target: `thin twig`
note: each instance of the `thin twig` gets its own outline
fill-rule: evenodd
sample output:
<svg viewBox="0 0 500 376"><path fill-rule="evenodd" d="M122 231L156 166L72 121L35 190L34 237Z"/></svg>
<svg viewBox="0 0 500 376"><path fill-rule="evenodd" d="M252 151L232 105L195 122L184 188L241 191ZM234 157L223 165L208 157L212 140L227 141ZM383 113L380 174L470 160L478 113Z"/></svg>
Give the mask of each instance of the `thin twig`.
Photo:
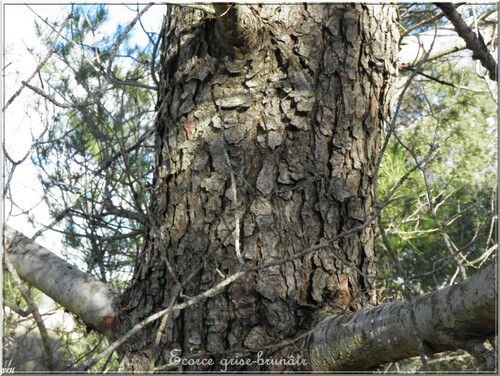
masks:
<svg viewBox="0 0 500 376"><path fill-rule="evenodd" d="M41 96L46 99L53 104L58 107L66 109L79 108L84 107L95 104L95 100L91 101L87 101L76 103L63 103L58 101L53 97L51 96L41 89L37 88L38 87L33 86L26 81L22 81L23 86L27 87L37 94Z"/></svg>
<svg viewBox="0 0 500 376"><path fill-rule="evenodd" d="M69 20L74 16L70 13L63 22L56 35L53 41L52 46L45 57L38 65L35 70L32 74L27 80L23 81L23 84L14 94L7 102L5 106L3 107L2 112L4 112L9 106L20 94L24 88L26 86L24 82L29 83L40 71L49 59L55 50L56 42L59 38L62 32L66 26Z"/></svg>
<svg viewBox="0 0 500 376"><path fill-rule="evenodd" d="M24 310L15 304L7 300L3 299L3 305L10 308L11 309L19 315L23 317L26 317L30 315L30 311Z"/></svg>
<svg viewBox="0 0 500 376"><path fill-rule="evenodd" d="M113 156L112 156L102 163L102 166L91 174L79 190L76 192L71 201L62 212L58 214L54 220L48 225L45 225L34 234L31 238L33 241L44 232L50 229L63 219L69 212L77 203L80 198L83 194L85 190L95 178L99 174L111 166L113 162L122 157L123 153L117 153ZM154 128L149 128L139 139L137 143L133 145L129 148L124 151L128 153L134 150L140 146L144 140L145 140L154 133Z"/></svg>
<svg viewBox="0 0 500 376"><path fill-rule="evenodd" d="M445 81L441 79L428 74L416 69L417 68L410 68L411 71L413 71L417 72L417 74L427 78L436 82L443 85L449 86L454 88L459 89L470 91L476 93L486 93L487 91L479 89L475 89L464 86L458 85Z"/></svg>
<svg viewBox="0 0 500 376"><path fill-rule="evenodd" d="M23 86L26 86L38 94L42 96L58 107L65 108L80 108L96 104L102 97L107 90L110 83L121 84L140 87L152 90L157 90L156 87L135 82L117 80L112 74L112 68L114 60L123 41L128 34L145 12L147 12L155 3L150 3L146 6L145 6L127 26L114 44L113 48L110 53L110 57L108 63L105 73L105 82L97 93L93 94L94 98L93 100L76 103L61 103L42 90L29 84L29 82L37 73L42 67L54 51L54 46L50 51L50 53L39 67L28 80L22 82ZM68 19L73 15L70 14L63 26L65 26ZM14 97L10 99L13 101L18 94L16 93ZM7 103L5 109L10 103ZM62 32L62 27L59 31Z"/></svg>
<svg viewBox="0 0 500 376"><path fill-rule="evenodd" d="M234 210L234 235L235 249L235 253L240 264L244 264L240 248L240 234L241 230L240 225L240 213L239 209L237 192L235 175L233 169L229 155L227 151L226 145L224 140L221 136L222 148L226 159L227 169L229 170L231 186L232 200L232 206Z"/></svg>
<svg viewBox="0 0 500 376"><path fill-rule="evenodd" d="M400 35L400 41L406 36L412 32L413 31L424 26L434 22L440 19L445 15L441 12L427 19L420 22L406 30Z"/></svg>

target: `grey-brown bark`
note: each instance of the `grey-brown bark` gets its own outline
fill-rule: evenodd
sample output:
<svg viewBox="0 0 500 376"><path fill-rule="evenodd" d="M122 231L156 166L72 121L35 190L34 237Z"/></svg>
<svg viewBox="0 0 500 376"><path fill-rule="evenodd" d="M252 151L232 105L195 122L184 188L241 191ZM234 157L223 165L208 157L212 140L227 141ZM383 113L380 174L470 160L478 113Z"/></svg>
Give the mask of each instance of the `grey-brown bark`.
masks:
<svg viewBox="0 0 500 376"><path fill-rule="evenodd" d="M148 231L145 249L138 260L134 282L124 295L121 318L122 330L126 330L152 313L201 293L241 269L241 265L256 265L283 258L364 223L373 215L373 185L381 133L381 113L387 113L386 101L396 70L397 36L394 7L352 4L308 5L286 6L241 6L237 14L246 17L241 30L226 39L227 25L193 9L173 7L169 16L162 49L161 80L158 110L155 196L150 209L153 224ZM216 359L232 354L255 356L259 349L292 339L310 328L312 323L330 314L358 310L376 303L371 281L375 272L374 231L371 225L301 259L258 271L233 284L222 293L188 309L171 314L163 327L158 322L135 337L126 352L148 360L147 368L167 365L171 349L181 349L181 356L207 352ZM280 357L293 353L293 345L277 351L267 351L264 355ZM231 48L231 41L239 38L242 33L249 33L257 38L243 38L242 44ZM251 48L245 45L249 39L256 44Z"/></svg>
<svg viewBox="0 0 500 376"><path fill-rule="evenodd" d="M117 294L106 285L68 263L51 252L10 227L6 226L4 233L4 249L7 250L11 261L20 277L46 294L95 329L109 336L114 334L116 323L116 306L114 300Z"/></svg>
<svg viewBox="0 0 500 376"><path fill-rule="evenodd" d="M335 317L328 321L311 336L308 348L310 352L309 360L313 368L318 371L351 370L365 370L378 365L419 355L420 348L419 341L423 341L426 350L431 353L449 350L465 349L469 351L471 346L481 346L488 336L495 334L497 313L496 297L497 297L495 265L490 265L463 282L448 288L424 295L412 302L390 302L366 311ZM495 366L494 356L484 349L480 354L489 369L493 370ZM410 310L415 312L415 323L411 318Z"/></svg>
<svg viewBox="0 0 500 376"><path fill-rule="evenodd" d="M307 336L302 359L314 371L363 370L388 362L392 362L419 354L419 341L422 341L427 354L447 350L464 349L483 361L488 369L493 370L497 365L495 355L483 346L484 340L496 334L496 308L497 286L495 265L490 265L467 280L451 287L425 295L410 302L390 302L371 309L328 317L311 329L313 334ZM63 271L62 279L69 278L71 301L60 298L62 291L52 295L73 312L87 319L88 324L99 327L110 322L95 319L114 309L111 299L114 295L101 300L101 309L97 310L96 298L89 294L88 277L58 258L49 251L7 227L4 245L17 265L17 271L34 286L46 291L48 283L52 291L60 285L55 277L61 274L58 269L66 269L70 272ZM118 343L124 344L134 333L128 333L124 341L117 341L90 364L110 355L117 347ZM95 280L90 286L98 286L98 295L111 294L107 287ZM162 316L157 314L148 317L149 322L157 321ZM140 333L146 325L143 321L133 332ZM100 330L108 336L112 335L112 329ZM172 307L170 313L183 308L181 303L178 308ZM413 323L410 313L411 308L415 314ZM30 312L19 312L25 317ZM194 296L192 300L205 301ZM237 274L231 281L238 281ZM25 253L31 254L27 259ZM234 355L228 355L229 360ZM209 296L216 295L216 291Z"/></svg>
<svg viewBox="0 0 500 376"><path fill-rule="evenodd" d="M122 350L129 361L124 370L167 369L173 352L181 358L213 359L213 363L183 369L220 370L220 360L239 357L255 360L261 350L265 359L281 359L315 350L307 365L294 368L322 369L332 350L344 349L341 356L355 360L333 365L331 358L326 368L359 368L359 356L378 357L365 367L388 360L378 353L367 353L367 343L400 355L402 345L415 340L413 331L386 347L387 333L398 335L398 328L382 318L387 312L404 317L405 303L393 303L360 313L377 303L371 283L376 269L373 248L374 182L381 131L381 114L387 115L391 84L394 78L397 47L395 9L391 6L351 4L214 7L215 18L193 8L171 8L163 41L156 145L157 149L154 189L145 248L138 259L134 280L120 301L120 335L149 317L152 325L139 325ZM271 261L278 262L273 267L256 269L230 284L218 294L208 294L188 308L181 306L249 266L260 266ZM331 314L337 315L335 331L346 335L332 338L319 328L307 344L305 333ZM345 236L317 251L279 265L280 260L347 232ZM480 312L475 311L461 331L486 327ZM423 299L416 316L435 326L428 313L429 297ZM273 368L255 364L227 367L250 370ZM44 278L30 279L30 272L23 276L34 285L44 284ZM453 342L438 343L421 338L439 350ZM466 342L478 353L483 351L476 343ZM164 311L166 320L151 316ZM372 318L380 325L373 327ZM414 347L407 355L415 355Z"/></svg>

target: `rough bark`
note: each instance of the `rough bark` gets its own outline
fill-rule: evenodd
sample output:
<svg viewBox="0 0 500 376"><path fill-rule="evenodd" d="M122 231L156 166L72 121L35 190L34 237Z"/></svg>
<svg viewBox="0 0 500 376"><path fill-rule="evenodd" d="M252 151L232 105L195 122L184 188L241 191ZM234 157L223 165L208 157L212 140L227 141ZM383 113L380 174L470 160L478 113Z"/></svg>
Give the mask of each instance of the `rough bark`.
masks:
<svg viewBox="0 0 500 376"><path fill-rule="evenodd" d="M497 295L496 265L490 265L463 282L448 288L425 295L410 302L391 302L354 313L331 316L321 321L307 338L302 357L276 359L288 361L296 365L301 362L315 371L366 370L387 362L392 362L420 354L419 340L427 354L448 350L464 349L484 362L488 369L495 370L497 363L495 355L483 346L484 340L496 334L496 299ZM96 297L88 295L90 287L86 287L88 277L82 277L83 273L74 268L68 269L68 264L11 228L6 228L4 245L16 262L17 269L32 285L48 292L44 285L48 283L54 290L52 275L61 275L57 269L69 270L70 275L64 270L62 278L70 277L70 284L78 287L70 290L71 300L59 299L68 309L84 318L90 317L87 323L96 327L106 324L106 320L94 320L114 308L109 297L101 300L101 309L96 312ZM107 350L90 363L95 364L109 355L135 333L126 333L127 337L112 344ZM98 282L101 296L111 291ZM143 321L133 332L141 332L145 326ZM31 262L27 263L22 252L29 252ZM183 308L181 304L170 308L170 313ZM108 328L103 333L110 336L114 333ZM145 368L149 366L147 359L138 359L143 361ZM224 371L226 365L222 362L217 365ZM231 280L236 281L243 273L239 273ZM264 362L267 358L261 357L256 359ZM30 312L19 312L25 317ZM153 323L154 315L147 318ZM52 295L56 300L60 292ZM414 322L409 310L414 312ZM56 291L59 284L55 282ZM43 275L49 278L38 278Z"/></svg>
<svg viewBox="0 0 500 376"><path fill-rule="evenodd" d="M355 4L307 5L285 6L214 6L215 19L191 8L171 7L163 42L156 145L157 149L154 189L145 248L138 259L134 280L120 301L120 334L149 317L152 326L138 325L121 353L128 359L124 371L166 369L173 357L210 359L214 362L179 368L186 370L220 370L222 359L248 359L254 363L227 365L229 370L309 369L324 370L361 368L361 360L370 359L362 368L394 359L386 354L415 355L414 327L408 320L408 304L399 302L369 309L377 301L370 282L375 272L373 246L373 185L381 133L381 114L387 115L391 84L394 78L397 34L395 24L395 10L392 6ZM491 334L493 297L487 287L482 291L464 284L414 301L419 336L437 351L461 345L461 333ZM68 308L83 295L88 279L46 253L34 260L40 249L22 237L11 250L17 268L26 280L49 293L54 284L67 285L59 302ZM218 294L207 294L213 286L245 268L283 259L348 231L349 235L293 261L259 269L236 280ZM260 364L257 359L285 359L293 355L299 356L311 350L308 364L277 365ZM73 310L99 329L111 316L102 316L96 323L93 303L80 309L78 303ZM488 294L483 311L477 309L479 292ZM205 292L207 297L186 308L181 305ZM320 326L308 342L305 334L319 322ZM157 312L165 312L167 320L150 319ZM478 353L484 352L479 344L465 341ZM337 315L325 328L321 326L331 314ZM480 274L491 284L491 270ZM462 304L447 312L454 299ZM439 334L429 339L430 326ZM50 267L57 263L64 273ZM104 310L111 299L104 297ZM456 316L464 308L465 316Z"/></svg>
<svg viewBox="0 0 500 376"><path fill-rule="evenodd" d="M419 341L423 342L424 347L430 354L447 350L468 349L475 341L482 345L487 337L496 333L497 297L495 265L490 265L466 280L451 287L421 296L413 302L390 302L362 312L334 317L323 325L311 336L309 346L310 353L309 361L315 371L354 370L364 370L386 363L408 358L419 355L420 347ZM493 355L486 352L487 365L492 371L494 367ZM415 314L415 323L412 319L411 309Z"/></svg>
<svg viewBox="0 0 500 376"><path fill-rule="evenodd" d="M153 313L202 293L246 265L255 265L284 258L362 224L373 215L373 183L381 133L380 112L387 114L386 98L395 74L397 39L394 7L383 5L370 6L358 4L237 6L236 13L216 11L217 19L191 8L173 7L167 17L168 23L163 40L156 145L155 195L150 208L152 223L147 233L145 249L137 261L134 281L122 299L120 321L123 332ZM371 281L375 273L374 230L369 226L305 257L253 273L231 285L222 293L185 310L172 313L162 327L158 321L133 338L124 352L133 355L140 369L165 366L173 349L181 349L175 354L184 357L202 352L217 360L230 355L255 357L259 349L292 339L309 329L312 324L330 314L358 310L376 303ZM265 351L264 356L277 358L293 354L293 345L279 350ZM239 29L227 37L228 23L219 18L236 16ZM229 369L265 369L254 364ZM213 369L207 365L188 369Z"/></svg>
<svg viewBox="0 0 500 376"><path fill-rule="evenodd" d="M7 250L11 261L20 277L53 299L93 328L109 336L113 335L116 324L116 310L115 299L118 295L108 286L63 260L51 252L10 227L6 226L4 233L4 249Z"/></svg>

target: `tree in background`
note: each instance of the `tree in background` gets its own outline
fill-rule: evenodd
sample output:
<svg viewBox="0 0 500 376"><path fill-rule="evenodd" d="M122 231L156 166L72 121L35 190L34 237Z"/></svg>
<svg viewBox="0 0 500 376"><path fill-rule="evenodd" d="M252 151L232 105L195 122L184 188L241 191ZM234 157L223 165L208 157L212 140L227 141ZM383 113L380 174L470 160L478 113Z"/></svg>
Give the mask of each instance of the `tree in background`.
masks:
<svg viewBox="0 0 500 376"><path fill-rule="evenodd" d="M422 287L415 289L421 294L451 282L459 275L462 280L485 261L494 249L496 174L495 168L496 152L495 131L496 107L487 90L479 89L481 82L468 67L457 70L445 63L433 64L426 69L427 75L414 78L412 88L407 92L400 114L400 123L397 130L398 136L389 145L382 164L379 190L387 193L408 170L408 166L413 166L427 158L430 150L434 153L423 171L414 171L399 189L400 198L382 211L390 242L390 247L395 249L404 267ZM402 222L396 218L406 218Z"/></svg>
<svg viewBox="0 0 500 376"><path fill-rule="evenodd" d="M474 81L470 73L459 74L440 63L417 63L408 79L402 106L391 116L382 105L388 101L377 87L396 72L382 62L388 58L367 50L357 65L345 59L356 52L357 40L380 31L353 27L354 19L369 20L370 7L333 7L327 18L323 6L295 7L283 22L279 15L289 8L264 8L246 15L260 26L253 42L230 28L241 15L214 7L219 24L203 11L174 7L168 16L164 38L158 114L155 180L150 188L143 184L151 163L151 151L141 145L138 111L149 107L144 91L136 86L116 86L116 80L135 82L144 73L131 69L132 77L106 67L106 56L113 57L114 46L85 46L83 34L94 34L105 13L97 9L94 22L83 10L69 25L82 50L91 56L76 62L68 57L72 39L56 48L66 65L75 71L75 83L62 81L55 93L65 92L76 83L85 90L82 98L70 97L70 103L96 102L91 106L73 106L64 122L70 127L50 129L58 144L38 147L37 162L46 173L45 186L57 221L66 218L67 243L88 250L85 256L89 270L105 281L131 256L123 246L140 243L139 234L147 234L132 283L125 295L124 328L173 303L180 304L245 271L245 280L233 283L201 303L165 316L128 342L130 366L143 370L168 365L168 349L181 348L183 356L210 354L220 358L234 353L244 356L266 349L266 356L285 357L299 344L302 333L327 315L356 311L377 302L382 285L392 296L399 292L406 298L440 287L470 273L472 267L490 261L495 248L491 233L494 226L492 150L480 145L491 128L485 119L494 118L494 111L483 97L466 95L462 90ZM431 24L424 21L432 6L412 7L414 16L407 26L424 33ZM380 237L376 280L372 239ZM94 96L106 82L114 87L103 96ZM321 18L327 21L323 34L313 27ZM143 208L151 188L155 189L149 210ZM318 56L311 36L325 48ZM260 49L249 53L247 43L257 42ZM55 169L46 161L58 160L63 168ZM476 126L472 135L467 124L473 116ZM67 151L77 157L70 161L60 157ZM319 243L318 251L299 252ZM384 139L379 134L383 123L387 127ZM383 145L383 154L378 158L377 145ZM379 217L378 229L369 219ZM120 103L115 113L108 104ZM78 201L66 195L77 191ZM298 30L292 23L302 18ZM333 53L343 45L343 55ZM62 206L58 197L68 197ZM58 96L46 90L52 100Z"/></svg>
<svg viewBox="0 0 500 376"><path fill-rule="evenodd" d="M153 119L155 94L150 74L151 56L157 33L148 33L151 43L143 48L132 44L125 38L122 47L117 51L110 75L112 82L104 92L100 92L106 79L104 73L112 55L118 37L125 26L119 25L115 35L106 35L101 29L107 26L109 9L105 6L73 6L71 16L61 28L60 37L53 46L57 28L41 17L36 26L37 35L49 51L54 46L52 58L40 71L39 76L44 95L39 111L49 114L44 118L46 130L33 146L32 161L37 167L44 192L43 197L54 219L52 229L64 235L65 257L83 267L88 272L118 290L122 289L132 271L134 259L141 245L142 228L145 224L145 211L148 198L153 158L152 132L148 128ZM55 335L64 346L57 347L59 370L69 366L91 350L99 353L108 344L105 338L78 320L70 332L55 328ZM22 334L32 332L36 325L28 315L23 333L18 332L22 326L5 324L4 334L6 338L16 336L16 345L4 354L5 361L13 359L20 369L44 370L43 347L39 338ZM12 288L13 280L3 286ZM67 314L62 320L73 320ZM29 308L15 303L15 307ZM21 361L26 357L28 364ZM18 294L15 300L22 299ZM31 219L36 226L36 219Z"/></svg>
<svg viewBox="0 0 500 376"><path fill-rule="evenodd" d="M152 132L148 129L153 119L154 91L149 87L152 46L141 48L124 41L125 46L119 50L111 73L111 83L104 93L99 92L107 78L103 73L109 62L116 38L121 32L120 27L114 37L103 35L99 28L106 22L108 11L105 6L94 7L76 6L59 42L55 46L54 63L45 65L41 75L52 78L45 85L47 94L53 98L63 97L63 101L75 104L89 102L91 106L71 105L69 109L55 109L45 138L38 143L32 158L39 170L44 189L44 198L53 216L63 220L57 227L65 236L65 244L73 250L85 250L79 256L85 264L88 272L96 276L104 282L124 280L123 274L131 273L131 265L141 246L142 229L146 223L146 211L153 160ZM39 25L37 34L42 35L47 29ZM45 37L45 42L49 48L52 40ZM77 191L80 200L72 202Z"/></svg>

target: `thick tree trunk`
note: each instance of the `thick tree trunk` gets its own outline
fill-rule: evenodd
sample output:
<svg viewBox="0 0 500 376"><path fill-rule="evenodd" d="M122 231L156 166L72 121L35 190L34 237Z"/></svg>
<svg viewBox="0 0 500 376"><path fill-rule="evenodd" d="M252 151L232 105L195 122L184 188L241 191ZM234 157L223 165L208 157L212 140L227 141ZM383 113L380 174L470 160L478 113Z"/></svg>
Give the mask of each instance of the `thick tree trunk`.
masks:
<svg viewBox="0 0 500 376"><path fill-rule="evenodd" d="M300 337L306 340L303 353L294 358L269 359L257 353L256 364L274 361L285 361L285 366L305 365L316 371L365 370L387 362L392 362L414 356L423 351L427 354L447 350L465 349L486 364L487 369L494 370L497 365L495 355L483 346L483 342L496 334L496 308L497 286L495 265L490 265L468 279L450 287L424 295L410 302L396 301L348 314L333 315L312 326L309 334ZM68 264L44 248L7 226L4 232L4 246L19 275L32 285L48 294L66 308L108 336L112 336L115 311L114 301L115 294L105 285ZM87 364L85 369L110 355L115 349L134 333L139 333L145 326L143 321L124 337L114 343L104 352ZM165 314L182 309L192 300L202 301L203 297L197 296L185 302L177 304L148 317L146 321L154 322ZM223 282L227 286L249 272L248 267L245 272L238 272ZM222 371L226 369L234 355L229 353L228 358L221 358L218 365ZM203 296L214 296L222 290L218 284L216 289L207 290ZM179 351L173 351L172 364L181 359ZM147 358L143 368L149 366ZM259 269L261 265L250 269Z"/></svg>
<svg viewBox="0 0 500 376"><path fill-rule="evenodd" d="M320 250L284 264L262 269L230 285L222 293L169 316L164 326L158 321L135 336L126 349L130 371L166 367L172 354L184 358L201 353L215 363L183 368L218 370L221 358L285 358L300 350L301 343L272 347L302 334L327 315L358 310L376 303L371 282L375 272L373 216L373 185L381 133L381 113L387 114L386 98L395 74L397 39L394 6L353 4L309 5L239 6L228 9L216 8L218 21L192 8L171 7L163 42L158 109L156 173L146 245L137 263L134 280L122 299L120 321L123 332L149 315L200 294L246 266L280 260L357 227L362 228ZM259 363L227 366L234 370L271 369Z"/></svg>

